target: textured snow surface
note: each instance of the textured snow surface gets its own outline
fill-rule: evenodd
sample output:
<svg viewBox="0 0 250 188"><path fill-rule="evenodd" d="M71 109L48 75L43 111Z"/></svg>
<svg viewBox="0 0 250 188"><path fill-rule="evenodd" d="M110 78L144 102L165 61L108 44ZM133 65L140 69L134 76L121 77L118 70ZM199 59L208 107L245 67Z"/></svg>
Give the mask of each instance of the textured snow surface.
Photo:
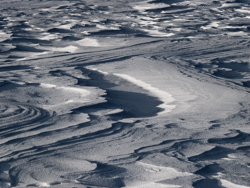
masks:
<svg viewBox="0 0 250 188"><path fill-rule="evenodd" d="M31 0L1 0L0 5L0 188L18 187L85 188L244 188L250 188L249 176L250 172L250 53L250 0L215 1L211 0L125 0L121 1L109 0Z"/></svg>

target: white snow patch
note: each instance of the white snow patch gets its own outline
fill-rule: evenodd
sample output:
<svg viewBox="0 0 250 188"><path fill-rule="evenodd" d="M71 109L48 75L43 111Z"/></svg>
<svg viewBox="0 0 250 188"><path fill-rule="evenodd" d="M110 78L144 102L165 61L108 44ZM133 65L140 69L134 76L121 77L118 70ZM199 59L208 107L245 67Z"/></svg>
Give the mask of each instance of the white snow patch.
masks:
<svg viewBox="0 0 250 188"><path fill-rule="evenodd" d="M112 26L108 27L104 25L98 24L96 24L96 27L101 29L108 30L120 30L120 28L118 27Z"/></svg>
<svg viewBox="0 0 250 188"><path fill-rule="evenodd" d="M73 100L69 100L64 103L67 104L77 102Z"/></svg>
<svg viewBox="0 0 250 188"><path fill-rule="evenodd" d="M221 178L224 174L220 172L216 173L218 174L211 176L214 178Z"/></svg>
<svg viewBox="0 0 250 188"><path fill-rule="evenodd" d="M218 8L212 8L210 9L218 13L222 13L224 11L222 11Z"/></svg>
<svg viewBox="0 0 250 188"><path fill-rule="evenodd" d="M182 30L182 28L172 28L169 30L178 32Z"/></svg>
<svg viewBox="0 0 250 188"><path fill-rule="evenodd" d="M234 159L227 158L223 158L221 159L229 161L233 160Z"/></svg>
<svg viewBox="0 0 250 188"><path fill-rule="evenodd" d="M110 111L105 114L105 115L109 115L119 113L125 111L122 109L117 109Z"/></svg>
<svg viewBox="0 0 250 188"><path fill-rule="evenodd" d="M146 171L151 172L159 172L163 171L163 170L167 172L166 174L165 172L165 175L166 179L170 179L174 177L183 176L188 176L193 175L192 173L184 172L180 172L173 168L169 167L159 166L155 165L142 162L138 161L137 163L136 161L136 164L144 167Z"/></svg>
<svg viewBox="0 0 250 188"><path fill-rule="evenodd" d="M42 83L39 85L44 88L49 88L60 89L68 91L75 93L79 93L83 96L86 96L90 94L90 91L80 88L65 86L59 86L59 87L55 85L52 84ZM67 101L67 103L74 102L72 101Z"/></svg>
<svg viewBox="0 0 250 188"><path fill-rule="evenodd" d="M177 18L172 20L173 21L182 22L186 22L188 20L185 19Z"/></svg>
<svg viewBox="0 0 250 188"><path fill-rule="evenodd" d="M217 27L220 25L218 23L220 22L214 22L210 23L210 24L206 26L202 26L201 29L206 29L204 30L208 29L211 29L213 27Z"/></svg>
<svg viewBox="0 0 250 188"><path fill-rule="evenodd" d="M123 119L119 120L119 122L128 123L134 123L136 121L133 119L126 118L128 119Z"/></svg>
<svg viewBox="0 0 250 188"><path fill-rule="evenodd" d="M245 13L250 14L250 10L242 9L236 9L234 10L241 13Z"/></svg>
<svg viewBox="0 0 250 188"><path fill-rule="evenodd" d="M70 30L73 25L74 27L75 23L71 23L69 24L61 25L56 28L63 29Z"/></svg>
<svg viewBox="0 0 250 188"><path fill-rule="evenodd" d="M58 35L54 34L49 34L48 32L47 36L45 33L43 37L39 37L38 39L43 40L47 40L58 39L59 38Z"/></svg>
<svg viewBox="0 0 250 188"><path fill-rule="evenodd" d="M226 158L221 158L225 160L226 160L230 161L228 160L234 160L238 158L236 156L232 154L228 154Z"/></svg>
<svg viewBox="0 0 250 188"><path fill-rule="evenodd" d="M73 53L77 51L78 47L71 45L70 46L64 47L51 48L52 51L67 52Z"/></svg>
<svg viewBox="0 0 250 188"><path fill-rule="evenodd" d="M101 22L102 21L98 19L95 19L90 22L97 23Z"/></svg>
<svg viewBox="0 0 250 188"><path fill-rule="evenodd" d="M239 27L232 26L228 26L222 27L222 26L219 28L226 29L246 29L248 27L246 26L237 26Z"/></svg>
<svg viewBox="0 0 250 188"><path fill-rule="evenodd" d="M48 183L44 182L41 182L37 183L37 186L40 187L50 187L50 185Z"/></svg>
<svg viewBox="0 0 250 188"><path fill-rule="evenodd" d="M149 91L150 92L154 95L158 97L158 98L164 103L158 106L159 107L164 109L164 111L158 113L158 115L161 115L167 113L171 111L175 108L175 105L171 105L167 104L176 100L167 92L161 90L152 86L149 84L135 78L131 76L124 74L119 74L115 73L113 74L124 79L128 80L128 81L133 83L144 89Z"/></svg>
<svg viewBox="0 0 250 188"><path fill-rule="evenodd" d="M0 30L0 42L1 42L9 38L9 36L10 38L12 34L8 34Z"/></svg>
<svg viewBox="0 0 250 188"><path fill-rule="evenodd" d="M154 21L145 20L141 20L143 21L139 21L139 24L146 26L156 24L158 23Z"/></svg>
<svg viewBox="0 0 250 188"><path fill-rule="evenodd" d="M223 3L221 7L223 8L228 7L233 7L240 6L240 4L236 3Z"/></svg>
<svg viewBox="0 0 250 188"><path fill-rule="evenodd" d="M154 3L150 4L148 2L150 1L145 1L141 2L134 6L132 7L135 9L144 12L142 11L153 9L163 8L170 7L170 5L168 4L163 3L153 4Z"/></svg>
<svg viewBox="0 0 250 188"><path fill-rule="evenodd" d="M100 45L98 42L98 40L93 38L87 38L83 39L75 42L81 46L97 47L101 46Z"/></svg>
<svg viewBox="0 0 250 188"><path fill-rule="evenodd" d="M110 73L103 71L99 70L91 66L86 67L91 70L97 71L103 74L104 75L108 75Z"/></svg>
<svg viewBox="0 0 250 188"><path fill-rule="evenodd" d="M175 35L174 33L167 33L161 32L157 30L151 30L143 29L143 31L147 32L150 36L157 37L169 37Z"/></svg>
<svg viewBox="0 0 250 188"><path fill-rule="evenodd" d="M248 34L242 31L238 31L240 32L228 32L227 35L234 36L244 36L248 35Z"/></svg>
<svg viewBox="0 0 250 188"><path fill-rule="evenodd" d="M80 93L82 96L86 96L90 94L91 93L87 90L79 88L74 87L60 86L61 87L57 87L57 89L61 89L76 93Z"/></svg>
<svg viewBox="0 0 250 188"><path fill-rule="evenodd" d="M144 174L147 174L148 178L147 178L143 181L139 181L135 182L130 185L126 186L128 188L172 188L183 187L179 185L174 185L157 183L154 181L159 181L167 179L172 179L177 177L181 177L193 175L192 173L184 172L177 171L176 169L169 167L159 166L138 161L134 164L137 165L139 169L140 168L142 167L145 171L145 173L141 172Z"/></svg>
<svg viewBox="0 0 250 188"><path fill-rule="evenodd" d="M85 35L92 35L87 31L83 31L80 33L83 33Z"/></svg>
<svg viewBox="0 0 250 188"><path fill-rule="evenodd" d="M172 22L168 21L164 21L164 25L170 26L174 26L175 24Z"/></svg>
<svg viewBox="0 0 250 188"><path fill-rule="evenodd" d="M228 154L228 157L231 158L236 159L237 157L236 156L232 154Z"/></svg>
<svg viewBox="0 0 250 188"><path fill-rule="evenodd" d="M152 188L150 187L159 188L172 188L181 187L183 186L177 185L175 185L156 183L162 180L171 179L178 177L190 176L194 174L186 172L181 172L173 168L169 167L155 165L146 163L141 161L137 161L135 164L137 169L141 169L143 171L140 171L141 175L138 175L138 181L130 182L127 183L129 184L125 187L128 188Z"/></svg>
<svg viewBox="0 0 250 188"><path fill-rule="evenodd" d="M160 19L159 18L155 18L146 16L139 16L141 17L137 17L141 20L152 20L156 21Z"/></svg>
<svg viewBox="0 0 250 188"><path fill-rule="evenodd" d="M56 85L51 84L41 83L40 86L44 88L56 88Z"/></svg>
<svg viewBox="0 0 250 188"><path fill-rule="evenodd" d="M46 31L42 28L40 28L34 25L30 25L33 30L42 31Z"/></svg>
<svg viewBox="0 0 250 188"><path fill-rule="evenodd" d="M223 187L230 188L250 188L250 187L241 185L238 185L223 179L220 179L221 182Z"/></svg>

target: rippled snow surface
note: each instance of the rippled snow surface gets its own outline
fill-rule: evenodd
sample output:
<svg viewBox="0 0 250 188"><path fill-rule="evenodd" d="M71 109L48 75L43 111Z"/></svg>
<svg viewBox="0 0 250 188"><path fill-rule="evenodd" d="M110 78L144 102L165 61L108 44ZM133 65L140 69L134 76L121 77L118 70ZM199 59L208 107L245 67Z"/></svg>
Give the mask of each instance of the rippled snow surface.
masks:
<svg viewBox="0 0 250 188"><path fill-rule="evenodd" d="M19 187L86 188L210 188L250 188L250 158L250 0L224 0L220 1L206 0L123 0L119 1L109 0L1 0L0 5L0 188Z"/></svg>

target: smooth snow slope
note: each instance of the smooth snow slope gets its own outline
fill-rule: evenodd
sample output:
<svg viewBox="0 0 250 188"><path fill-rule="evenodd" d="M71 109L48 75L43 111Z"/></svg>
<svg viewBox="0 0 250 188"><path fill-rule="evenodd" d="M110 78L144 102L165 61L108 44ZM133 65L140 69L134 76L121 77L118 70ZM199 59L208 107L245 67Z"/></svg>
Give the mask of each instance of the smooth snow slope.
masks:
<svg viewBox="0 0 250 188"><path fill-rule="evenodd" d="M56 1L48 0L1 0L0 5L0 188L16 187L89 188L158 188L245 188L250 187L249 175L250 171L249 155L250 143L250 57L249 53L250 43L250 1L246 0L215 1L209 0L176 0L154 0L150 1L134 0L117 1L111 0Z"/></svg>

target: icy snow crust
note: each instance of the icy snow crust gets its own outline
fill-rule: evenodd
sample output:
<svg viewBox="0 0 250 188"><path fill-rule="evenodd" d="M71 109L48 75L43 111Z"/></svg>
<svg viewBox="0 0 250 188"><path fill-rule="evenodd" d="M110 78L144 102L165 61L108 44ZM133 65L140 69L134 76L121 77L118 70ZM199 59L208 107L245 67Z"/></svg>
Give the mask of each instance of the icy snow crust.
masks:
<svg viewBox="0 0 250 188"><path fill-rule="evenodd" d="M250 143L250 101L250 0L215 1L211 0L151 0L127 0L123 1L105 0L77 0L73 1L45 0L2 0L0 6L0 188L18 187L87 188L123 188L250 188L250 159L249 155Z"/></svg>

